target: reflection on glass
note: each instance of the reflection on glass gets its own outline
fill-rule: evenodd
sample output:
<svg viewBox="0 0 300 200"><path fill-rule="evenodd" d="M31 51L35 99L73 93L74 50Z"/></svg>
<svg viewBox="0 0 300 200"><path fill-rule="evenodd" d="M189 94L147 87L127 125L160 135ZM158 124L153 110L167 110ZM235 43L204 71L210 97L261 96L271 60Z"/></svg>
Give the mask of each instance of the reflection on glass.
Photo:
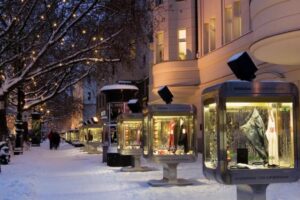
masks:
<svg viewBox="0 0 300 200"><path fill-rule="evenodd" d="M153 155L175 155L194 154L194 145L192 140L194 132L193 120L193 116L174 116L166 117L158 116L153 118Z"/></svg>
<svg viewBox="0 0 300 200"><path fill-rule="evenodd" d="M143 121L143 137L142 135L143 143L143 154L147 156L149 153L149 148L150 144L149 146L148 133L148 129L149 125L148 116L144 116Z"/></svg>
<svg viewBox="0 0 300 200"><path fill-rule="evenodd" d="M214 103L210 103L212 104L205 105L204 108L204 124L205 140L204 150L205 156L205 165L206 167L215 169L217 165L218 158L217 157L217 129L216 131L217 123L216 117L217 115L216 108L216 104Z"/></svg>

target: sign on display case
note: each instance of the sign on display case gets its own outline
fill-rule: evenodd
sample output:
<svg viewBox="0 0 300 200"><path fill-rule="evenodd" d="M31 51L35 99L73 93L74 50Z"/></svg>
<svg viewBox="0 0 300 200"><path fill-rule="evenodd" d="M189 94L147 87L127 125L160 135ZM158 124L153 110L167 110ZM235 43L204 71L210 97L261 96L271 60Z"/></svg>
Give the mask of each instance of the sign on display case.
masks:
<svg viewBox="0 0 300 200"><path fill-rule="evenodd" d="M195 123L196 113L196 109L193 105L181 104L167 104L165 105L150 105L144 115L144 129L143 133L144 149L144 157L157 163L162 163L164 166L164 176L162 180L154 181L149 181L149 184L157 186L164 185L183 185L192 184L189 181L181 179L177 179L177 165L182 162L193 162L197 159L196 140L196 128Z"/></svg>
<svg viewBox="0 0 300 200"><path fill-rule="evenodd" d="M263 196L259 199L265 199L265 190L269 183L273 183L297 181L299 176L298 161L299 137L297 134L299 126L298 124L299 104L298 89L294 84L285 82L258 82L236 81L229 81L224 83L205 89L202 96L203 106L203 126L204 130L203 142L203 169L206 177L214 179L221 183L228 184L237 184L238 193L238 199L248 199L243 195L249 186L254 192L253 196Z"/></svg>
<svg viewBox="0 0 300 200"><path fill-rule="evenodd" d="M118 152L122 155L128 155L133 156L134 159L133 166L127 167L123 167L120 171L129 172L144 171L148 171L152 170L150 168L141 166L141 156L143 155L142 142L143 121L143 117L142 113L128 113L124 114L121 114L118 118L117 122L118 144Z"/></svg>

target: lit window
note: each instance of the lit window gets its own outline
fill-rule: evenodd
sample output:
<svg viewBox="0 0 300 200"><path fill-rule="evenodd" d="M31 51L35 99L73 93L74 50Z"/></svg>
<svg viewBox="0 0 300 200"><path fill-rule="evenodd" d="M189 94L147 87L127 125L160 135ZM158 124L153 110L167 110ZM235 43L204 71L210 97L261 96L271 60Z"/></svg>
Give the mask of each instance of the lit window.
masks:
<svg viewBox="0 0 300 200"><path fill-rule="evenodd" d="M233 4L233 39L237 38L241 36L241 31L242 33L241 29L242 27L241 20L241 2L239 1L235 1Z"/></svg>
<svg viewBox="0 0 300 200"><path fill-rule="evenodd" d="M187 49L186 45L187 47L186 42L186 30L184 29L180 30L178 32L178 51L179 55L178 55L180 60L182 60L186 59L186 54L187 56L186 49Z"/></svg>
<svg viewBox="0 0 300 200"><path fill-rule="evenodd" d="M204 55L216 49L216 19L214 18L210 18L209 23L204 23L203 32L203 53Z"/></svg>
<svg viewBox="0 0 300 200"><path fill-rule="evenodd" d="M241 9L241 2L239 1L234 1L233 3L229 2L224 9L224 40L225 44L241 36L242 34L242 28Z"/></svg>
<svg viewBox="0 0 300 200"><path fill-rule="evenodd" d="M212 51L216 49L216 20L215 18L211 18L210 20L209 35L209 43L210 51Z"/></svg>
<svg viewBox="0 0 300 200"><path fill-rule="evenodd" d="M162 32L158 32L156 36L157 40L156 47L156 63L162 62L164 59L164 39L163 41L164 33Z"/></svg>
<svg viewBox="0 0 300 200"><path fill-rule="evenodd" d="M226 7L225 10L224 14L225 19L224 24L225 22L224 27L224 41L225 43L229 43L232 39L232 28L233 14L232 7L230 6L228 7Z"/></svg>

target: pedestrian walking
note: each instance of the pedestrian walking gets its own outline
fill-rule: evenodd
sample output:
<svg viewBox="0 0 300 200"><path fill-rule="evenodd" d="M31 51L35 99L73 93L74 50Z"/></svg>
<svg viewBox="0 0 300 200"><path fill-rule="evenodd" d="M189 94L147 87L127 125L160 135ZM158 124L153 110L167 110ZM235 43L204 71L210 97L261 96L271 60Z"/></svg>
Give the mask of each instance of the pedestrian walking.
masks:
<svg viewBox="0 0 300 200"><path fill-rule="evenodd" d="M60 142L60 136L58 132L54 132L53 135L53 145L54 149L58 149Z"/></svg>
<svg viewBox="0 0 300 200"><path fill-rule="evenodd" d="M50 150L53 148L53 140L54 132L51 130L48 135L49 142L49 146Z"/></svg>

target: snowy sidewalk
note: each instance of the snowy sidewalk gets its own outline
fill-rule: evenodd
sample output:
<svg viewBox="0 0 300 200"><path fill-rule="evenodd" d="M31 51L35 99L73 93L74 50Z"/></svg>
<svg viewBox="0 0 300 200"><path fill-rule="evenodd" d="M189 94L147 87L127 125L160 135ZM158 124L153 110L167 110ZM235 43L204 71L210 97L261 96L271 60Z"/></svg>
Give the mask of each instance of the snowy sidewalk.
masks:
<svg viewBox="0 0 300 200"><path fill-rule="evenodd" d="M104 163L102 163L102 155L91 155L80 151L80 148L75 148L66 143L62 143L58 150L49 150L48 142L44 142L40 147L32 147L29 151L25 151L23 155L14 156L10 164L2 167L2 172L0 175L0 200L142 200L181 200L185 199L192 200L236 200L236 191L235 186L225 186L205 179L202 173L201 158L195 163L181 164L178 167L178 178L194 179L198 184L191 186L180 187L176 186L172 187L152 187L147 184L148 179L162 179L162 166L147 162L143 160L142 164L147 166L156 167L159 171L130 173L128 172L120 172L120 167L109 167ZM270 186L267 191L267 200L298 200L300 195L300 181L295 183L285 184L274 184Z"/></svg>

